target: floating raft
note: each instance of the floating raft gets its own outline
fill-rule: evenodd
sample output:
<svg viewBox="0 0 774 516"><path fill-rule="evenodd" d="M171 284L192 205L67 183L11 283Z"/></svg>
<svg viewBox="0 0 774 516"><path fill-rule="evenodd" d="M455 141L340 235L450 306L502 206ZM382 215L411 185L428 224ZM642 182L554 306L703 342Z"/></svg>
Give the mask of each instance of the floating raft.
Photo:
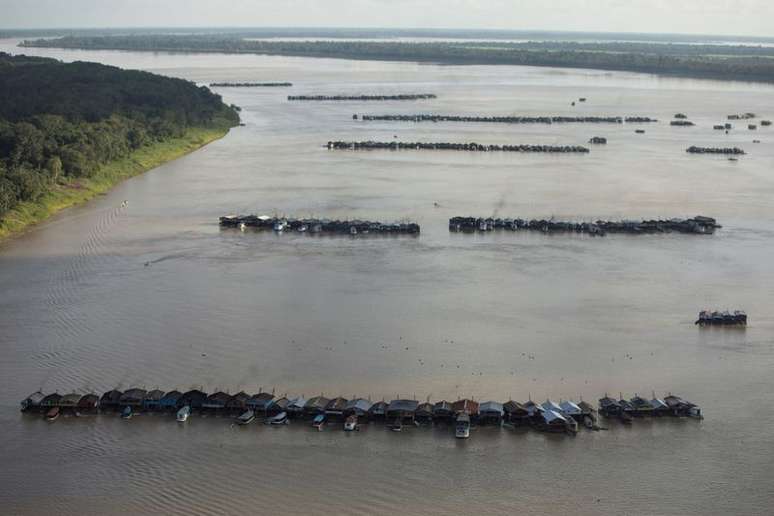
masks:
<svg viewBox="0 0 774 516"><path fill-rule="evenodd" d="M339 423L346 430L344 424L354 418L355 423L373 421L387 422L392 430L401 430L403 425L420 426L464 421L468 424L522 426L545 432L578 433L579 424L590 430L602 429L597 423L599 415L629 423L633 417L662 416L703 418L699 407L677 396L647 399L636 395L629 400L604 397L599 400L599 410L585 401L575 403L567 399L559 403L549 400L539 404L530 400L522 403L512 400L504 402L461 399L452 403L445 401L419 403L412 399L398 399L373 403L367 398L348 399L340 397L330 399L321 395L310 398L279 396L264 391L251 395L243 391L233 395L222 391L209 394L200 389L163 391L158 389L150 391L137 387L122 391L114 389L99 396L95 393L46 394L37 390L21 402L21 412L32 414L46 414L46 418L53 421L60 413L80 415L120 413L122 418L129 419L135 414L150 413L178 414L178 422L185 422L192 413L230 417L238 424L250 424L258 415L270 424L287 424L288 419L310 422L320 431L325 424Z"/></svg>
<svg viewBox="0 0 774 516"><path fill-rule="evenodd" d="M434 99L438 97L434 94L401 94L399 95L355 95L351 96L343 95L336 95L332 96L324 95L306 96L308 95L290 96L286 97L288 101L400 101L421 100Z"/></svg>
<svg viewBox="0 0 774 516"><path fill-rule="evenodd" d="M289 231L304 233L363 234L420 234L420 226L414 222L387 223L357 220L302 219L249 215L232 215L220 217L219 222L222 227L251 228L281 232Z"/></svg>
<svg viewBox="0 0 774 516"><path fill-rule="evenodd" d="M747 316L745 312L737 310L732 313L725 311L712 311L704 310L699 313L699 317L695 322L696 325L703 326L745 326L747 323Z"/></svg>
<svg viewBox="0 0 774 516"><path fill-rule="evenodd" d="M213 87L227 87L242 88L265 87L290 87L294 85L289 82L273 82L243 83L237 83L221 82L219 83L212 83L208 86Z"/></svg>
<svg viewBox="0 0 774 516"><path fill-rule="evenodd" d="M545 233L560 232L571 232L602 236L608 233L647 234L676 232L694 234L710 234L720 227L714 218L699 216L688 219L652 220L634 221L614 221L578 222L537 219L528 220L515 218L496 218L455 217L449 218L449 230L455 232L486 232L494 230L509 230L513 231L524 230L537 231Z"/></svg>
<svg viewBox="0 0 774 516"><path fill-rule="evenodd" d="M729 148L701 147L696 146L692 146L685 150L689 153L700 154L719 154L742 155L746 154L745 151L737 147Z"/></svg>
<svg viewBox="0 0 774 516"><path fill-rule="evenodd" d="M364 115L360 116L363 121L388 121L411 122L452 122L485 123L528 124L580 123L613 123L620 124L625 121L633 123L648 122L654 122L658 120L647 117L629 117L611 116L607 117L589 116L580 117L566 116L477 116L421 114L405 115ZM352 119L357 119L358 115L354 115Z"/></svg>
<svg viewBox="0 0 774 516"><path fill-rule="evenodd" d="M365 141L330 141L326 144L328 149L337 150L446 150L476 152L510 152L533 153L588 153L590 149L580 146L529 145L529 144L514 145L480 144L473 142L469 143L427 142L399 142L395 141L389 142Z"/></svg>

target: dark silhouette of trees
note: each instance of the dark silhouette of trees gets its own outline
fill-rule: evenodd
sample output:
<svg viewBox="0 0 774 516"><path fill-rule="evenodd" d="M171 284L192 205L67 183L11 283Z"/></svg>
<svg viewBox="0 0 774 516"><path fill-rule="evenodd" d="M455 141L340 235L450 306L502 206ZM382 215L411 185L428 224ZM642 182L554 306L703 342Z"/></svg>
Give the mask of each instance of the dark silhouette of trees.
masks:
<svg viewBox="0 0 774 516"><path fill-rule="evenodd" d="M16 56L0 53L0 129L0 217L20 201L35 201L59 181L95 175L101 165L126 156L140 147L184 134L190 127L225 128L239 124L238 114L222 102L220 96L187 81L91 63L78 62L69 64L50 59Z"/></svg>

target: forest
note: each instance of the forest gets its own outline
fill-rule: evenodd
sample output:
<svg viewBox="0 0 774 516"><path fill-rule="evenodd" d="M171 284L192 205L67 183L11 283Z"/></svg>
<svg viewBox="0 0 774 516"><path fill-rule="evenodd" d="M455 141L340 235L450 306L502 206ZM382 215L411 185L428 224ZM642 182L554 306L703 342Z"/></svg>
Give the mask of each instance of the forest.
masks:
<svg viewBox="0 0 774 516"><path fill-rule="evenodd" d="M190 82L139 71L129 71L99 64L82 62L64 63L52 59L11 55L0 52L0 184L0 223L5 214L22 202L34 202L57 186L92 177L106 164L128 156L134 151L180 137L194 129L227 129L240 123L235 109L224 104L219 96Z"/></svg>
<svg viewBox="0 0 774 516"><path fill-rule="evenodd" d="M426 62L449 64L478 64L565 67L640 72L664 75L732 80L774 82L774 48L760 45L705 44L610 41L583 42L567 41L441 41L423 42L351 40L323 40L289 41L247 39L237 34L169 34L70 36L54 39L30 40L22 42L21 46L65 48L154 51L248 53L278 55L337 58Z"/></svg>

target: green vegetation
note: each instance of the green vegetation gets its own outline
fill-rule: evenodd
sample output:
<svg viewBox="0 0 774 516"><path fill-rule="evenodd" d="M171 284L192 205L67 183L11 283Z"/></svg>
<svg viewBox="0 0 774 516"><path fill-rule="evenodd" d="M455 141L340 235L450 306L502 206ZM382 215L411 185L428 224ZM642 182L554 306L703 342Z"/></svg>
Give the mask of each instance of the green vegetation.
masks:
<svg viewBox="0 0 774 516"><path fill-rule="evenodd" d="M61 209L86 200L107 190L117 182L180 156L224 135L239 119L236 110L223 104L219 96L190 82L137 71L128 71L92 63L65 64L54 60L21 56L15 57L0 53L0 158L0 239L21 230Z"/></svg>
<svg viewBox="0 0 774 516"><path fill-rule="evenodd" d="M74 36L22 42L22 46L67 48L154 51L250 53L278 55L357 59L429 62L451 64L523 65L629 71L679 76L735 80L774 82L774 48L763 46L608 41L598 42L550 41L513 42L505 41L458 41L412 42L332 40L297 41L251 40L237 34L200 34L183 35L159 34L94 36Z"/></svg>

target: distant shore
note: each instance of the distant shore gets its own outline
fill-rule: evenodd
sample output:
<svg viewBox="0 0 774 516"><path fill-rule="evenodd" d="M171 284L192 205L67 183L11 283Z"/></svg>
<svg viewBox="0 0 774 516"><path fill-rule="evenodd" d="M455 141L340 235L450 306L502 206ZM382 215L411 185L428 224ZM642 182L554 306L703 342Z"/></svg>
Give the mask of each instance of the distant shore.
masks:
<svg viewBox="0 0 774 516"><path fill-rule="evenodd" d="M774 83L774 47L704 44L670 44L631 42L611 42L534 41L522 42L475 41L460 42L448 41L426 42L365 41L327 40L287 41L244 39L234 34L205 34L189 35L147 34L145 35L73 36L51 39L24 40L20 47L67 48L72 49L252 54L382 61L401 61L453 65L506 65L588 69L645 73L667 76Z"/></svg>
<svg viewBox="0 0 774 516"><path fill-rule="evenodd" d="M4 215L0 221L0 242L20 234L64 209L87 202L95 197L108 191L120 182L148 171L197 150L210 143L223 137L228 133L228 129L200 128L190 128L183 136L141 147L125 158L119 159L102 166L97 174L89 178L74 179L58 185L35 202L25 202L21 203Z"/></svg>

